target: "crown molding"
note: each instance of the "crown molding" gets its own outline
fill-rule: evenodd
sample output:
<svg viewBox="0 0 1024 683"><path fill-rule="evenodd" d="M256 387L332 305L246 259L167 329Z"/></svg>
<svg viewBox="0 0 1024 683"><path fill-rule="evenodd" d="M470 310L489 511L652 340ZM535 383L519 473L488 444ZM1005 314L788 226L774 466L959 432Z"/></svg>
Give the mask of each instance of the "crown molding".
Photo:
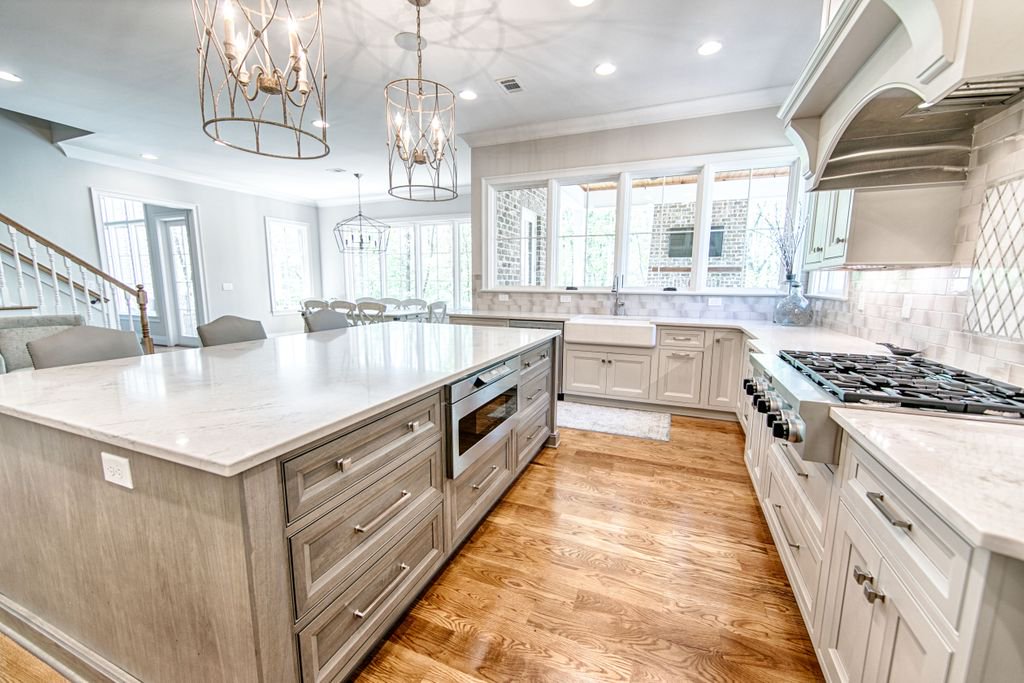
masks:
<svg viewBox="0 0 1024 683"><path fill-rule="evenodd" d="M143 162L108 153L85 148L64 142L59 142L55 145L69 158L118 168L126 170L204 186L229 191L313 207L317 207L317 202L309 198L283 194L269 193L245 184L233 183L209 176L170 168L149 162Z"/></svg>
<svg viewBox="0 0 1024 683"><path fill-rule="evenodd" d="M471 148L496 145L659 123L768 108L778 107L790 92L790 85L699 99L625 110L603 114L465 133L459 134Z"/></svg>

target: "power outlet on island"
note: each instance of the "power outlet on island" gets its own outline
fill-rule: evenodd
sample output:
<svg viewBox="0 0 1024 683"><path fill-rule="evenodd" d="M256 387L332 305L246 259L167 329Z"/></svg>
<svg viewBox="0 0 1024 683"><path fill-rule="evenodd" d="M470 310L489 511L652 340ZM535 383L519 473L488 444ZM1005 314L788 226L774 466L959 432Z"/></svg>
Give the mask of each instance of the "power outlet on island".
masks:
<svg viewBox="0 0 1024 683"><path fill-rule="evenodd" d="M130 489L134 489L129 460L127 458L105 452L101 452L101 456L104 479L108 482Z"/></svg>

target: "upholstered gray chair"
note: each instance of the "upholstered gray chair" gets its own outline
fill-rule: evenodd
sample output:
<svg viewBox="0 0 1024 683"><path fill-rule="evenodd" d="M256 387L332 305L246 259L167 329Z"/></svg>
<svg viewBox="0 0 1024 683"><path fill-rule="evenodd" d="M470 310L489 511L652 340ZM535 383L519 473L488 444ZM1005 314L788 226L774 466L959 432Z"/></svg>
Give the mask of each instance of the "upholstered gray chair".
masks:
<svg viewBox="0 0 1024 683"><path fill-rule="evenodd" d="M27 346L34 368L41 369L131 357L142 356L143 352L135 332L88 326L80 326L69 328L55 334L28 342Z"/></svg>
<svg viewBox="0 0 1024 683"><path fill-rule="evenodd" d="M386 310L386 306L382 303L376 303L366 302L358 304L357 309L361 323L366 324L382 323L385 322L384 314Z"/></svg>
<svg viewBox="0 0 1024 683"><path fill-rule="evenodd" d="M197 327L197 332L204 347L214 346L234 343L267 339L267 335L261 322L230 315L224 315L211 322Z"/></svg>
<svg viewBox="0 0 1024 683"><path fill-rule="evenodd" d="M347 316L343 313L325 309L303 314L305 328L307 333L317 332L340 329L349 327L350 323Z"/></svg>
<svg viewBox="0 0 1024 683"><path fill-rule="evenodd" d="M446 314L447 304L443 301L438 301L432 303L427 306L427 322L436 323L443 323L447 322Z"/></svg>
<svg viewBox="0 0 1024 683"><path fill-rule="evenodd" d="M0 374L34 367L27 348L29 342L46 337L70 328L85 325L82 315L40 315L38 316L22 316L0 317Z"/></svg>

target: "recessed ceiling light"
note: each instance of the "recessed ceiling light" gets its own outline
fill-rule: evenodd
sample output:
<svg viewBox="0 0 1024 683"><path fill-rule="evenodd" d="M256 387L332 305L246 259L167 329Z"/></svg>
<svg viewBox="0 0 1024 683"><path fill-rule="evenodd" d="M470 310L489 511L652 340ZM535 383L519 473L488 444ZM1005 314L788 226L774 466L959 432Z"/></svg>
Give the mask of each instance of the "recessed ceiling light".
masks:
<svg viewBox="0 0 1024 683"><path fill-rule="evenodd" d="M605 76L613 74L617 69L617 68L614 64L605 62L597 65L594 70L594 73L601 76Z"/></svg>
<svg viewBox="0 0 1024 683"><path fill-rule="evenodd" d="M700 45L697 50L698 54L705 56L709 56L715 54L721 50L723 46L721 42L714 40L709 40Z"/></svg>
<svg viewBox="0 0 1024 683"><path fill-rule="evenodd" d="M322 129L331 127L328 122L318 119L312 123L313 126Z"/></svg>
<svg viewBox="0 0 1024 683"><path fill-rule="evenodd" d="M23 81L23 79L17 75L13 73L5 71L0 71L0 80L16 83L19 83Z"/></svg>
<svg viewBox="0 0 1024 683"><path fill-rule="evenodd" d="M576 7L586 7L593 4L594 0L569 0L572 5Z"/></svg>
<svg viewBox="0 0 1024 683"><path fill-rule="evenodd" d="M160 158L156 155L151 153L144 153L140 155L142 159L152 161L158 160Z"/></svg>
<svg viewBox="0 0 1024 683"><path fill-rule="evenodd" d="M325 169L329 172L336 173L345 173L347 169L341 168L335 167L336 168L331 168Z"/></svg>
<svg viewBox="0 0 1024 683"><path fill-rule="evenodd" d="M459 93L459 97L464 100L473 101L471 100L476 100L478 96L476 92L470 89L465 89Z"/></svg>

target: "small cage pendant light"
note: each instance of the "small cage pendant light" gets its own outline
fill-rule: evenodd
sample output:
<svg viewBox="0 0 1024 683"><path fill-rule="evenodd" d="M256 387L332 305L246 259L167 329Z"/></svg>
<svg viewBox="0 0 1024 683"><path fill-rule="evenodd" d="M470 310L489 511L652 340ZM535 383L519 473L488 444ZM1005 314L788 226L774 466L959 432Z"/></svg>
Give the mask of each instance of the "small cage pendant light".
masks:
<svg viewBox="0 0 1024 683"><path fill-rule="evenodd" d="M345 253L381 253L386 252L390 230L390 226L380 221L364 215L361 203L361 173L354 173L357 183L358 210L356 215L337 223L334 229L335 238L340 252Z"/></svg>

